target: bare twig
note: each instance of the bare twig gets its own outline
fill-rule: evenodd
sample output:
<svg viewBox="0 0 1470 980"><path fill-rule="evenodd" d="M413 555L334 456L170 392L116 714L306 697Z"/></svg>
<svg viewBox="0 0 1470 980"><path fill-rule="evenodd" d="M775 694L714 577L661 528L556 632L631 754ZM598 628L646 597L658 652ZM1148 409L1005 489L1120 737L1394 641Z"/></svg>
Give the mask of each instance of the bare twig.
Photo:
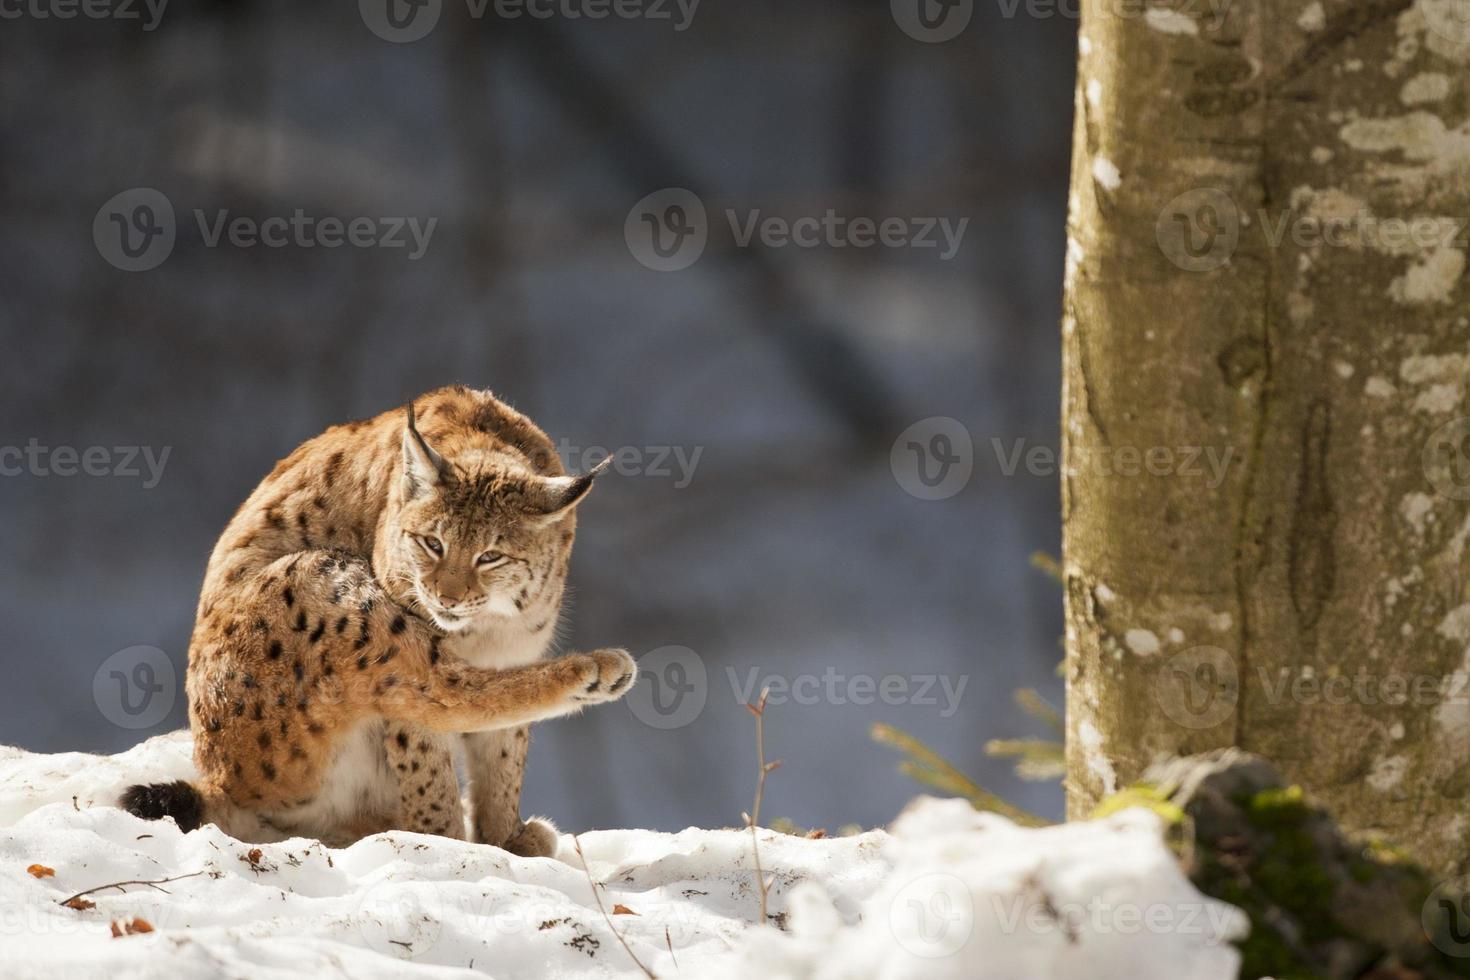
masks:
<svg viewBox="0 0 1470 980"><path fill-rule="evenodd" d="M758 772L757 785L752 813L744 816L751 830L754 861L759 894L760 910L760 921L763 925L768 920L767 909L767 897L771 882L766 880L761 865L758 842L758 825L766 775L780 766L782 761L777 760L768 764L765 760L763 723L769 688L764 688L757 704L746 704L747 708L756 719L756 734L758 757Z"/></svg>
<svg viewBox="0 0 1470 980"><path fill-rule="evenodd" d="M666 925L665 930L666 945L670 953L671 960L676 970L678 969L677 960L672 946L670 930Z"/></svg>
<svg viewBox="0 0 1470 980"><path fill-rule="evenodd" d="M587 861L580 845L579 837L573 833L574 846L577 854L582 863L583 869L588 881L598 908L609 928L632 960L650 980L657 980L656 975L640 961L627 942L624 937L614 925L601 900L596 884L592 878Z"/></svg>
<svg viewBox="0 0 1470 980"><path fill-rule="evenodd" d="M174 881L196 877L208 873L203 870L194 873L153 880L134 880L122 881L98 886L79 892L57 903L63 907L72 901L97 892L115 888L121 890L128 885L143 885L168 894L168 891L160 886Z"/></svg>

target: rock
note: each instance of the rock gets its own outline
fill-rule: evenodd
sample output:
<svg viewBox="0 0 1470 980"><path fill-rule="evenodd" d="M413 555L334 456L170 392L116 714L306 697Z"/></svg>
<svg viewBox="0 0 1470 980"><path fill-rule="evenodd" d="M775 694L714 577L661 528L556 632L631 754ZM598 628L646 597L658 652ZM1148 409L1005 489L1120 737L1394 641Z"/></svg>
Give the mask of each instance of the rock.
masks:
<svg viewBox="0 0 1470 980"><path fill-rule="evenodd" d="M1319 977L1328 980L1434 980L1470 976L1470 945L1455 942L1468 923L1444 919L1458 914L1451 900L1429 901L1432 893L1439 899L1447 894L1426 873L1382 841L1347 838L1324 809L1312 803L1299 787L1286 785L1268 761L1235 748L1157 762L1144 773L1143 785L1125 790L1119 797L1156 800L1159 812L1175 814L1177 845L1190 878L1201 891L1243 909L1252 921L1251 935L1241 943L1243 979Z"/></svg>

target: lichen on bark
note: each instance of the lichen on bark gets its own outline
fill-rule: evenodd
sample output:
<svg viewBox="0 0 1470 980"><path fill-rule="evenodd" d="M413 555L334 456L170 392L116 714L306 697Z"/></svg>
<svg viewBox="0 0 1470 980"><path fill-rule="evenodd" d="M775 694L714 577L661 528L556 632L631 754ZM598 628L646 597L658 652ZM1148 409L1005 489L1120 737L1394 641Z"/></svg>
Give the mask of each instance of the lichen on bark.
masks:
<svg viewBox="0 0 1470 980"><path fill-rule="evenodd" d="M1160 756L1237 744L1267 757L1355 829L1383 831L1435 871L1470 870L1470 674L1470 424L1465 398L1470 361L1464 234L1470 195L1470 0L1230 4L1208 19L1200 6L1171 2L1172 9L1083 4L1063 321L1063 505L1067 632L1069 811L1080 816ZM1173 469L1124 471L1120 459L1170 450ZM1181 465L1191 448L1228 461L1216 475Z"/></svg>

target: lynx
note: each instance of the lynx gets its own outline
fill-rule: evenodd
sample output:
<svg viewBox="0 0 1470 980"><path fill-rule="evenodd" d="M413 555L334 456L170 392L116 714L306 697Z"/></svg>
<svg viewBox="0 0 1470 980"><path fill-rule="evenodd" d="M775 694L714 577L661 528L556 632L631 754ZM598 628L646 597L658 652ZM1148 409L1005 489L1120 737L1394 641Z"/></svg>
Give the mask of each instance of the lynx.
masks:
<svg viewBox="0 0 1470 980"><path fill-rule="evenodd" d="M431 392L403 409L326 430L277 464L228 524L209 560L189 651L187 685L198 780L130 787L122 806L145 819L171 816L185 832L210 822L239 839L259 843L306 835L336 846L391 828L471 839L532 857L555 853L558 836L548 821L520 819L519 806L529 724L621 697L636 677L635 661L618 648L542 660L553 643L575 531L576 511L601 467L581 476L567 476L548 437L528 419L488 393L454 387ZM455 741L461 741L470 783L468 827L454 764Z"/></svg>

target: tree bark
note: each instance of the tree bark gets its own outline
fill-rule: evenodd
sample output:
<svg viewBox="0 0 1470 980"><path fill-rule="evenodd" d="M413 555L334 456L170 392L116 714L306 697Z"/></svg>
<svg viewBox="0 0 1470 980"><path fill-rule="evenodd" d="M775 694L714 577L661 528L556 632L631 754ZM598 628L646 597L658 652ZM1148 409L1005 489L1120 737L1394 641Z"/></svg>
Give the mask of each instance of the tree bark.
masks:
<svg viewBox="0 0 1470 980"><path fill-rule="evenodd" d="M1470 204L1470 0L1355 0L1349 3L1171 0L1179 9L1095 0L1083 4L1063 326L1063 505L1067 635L1069 812L1084 816L1101 796L1136 779L1156 755L1236 745L1269 758L1355 830L1379 830L1433 868L1463 867L1470 849L1470 554L1470 412L1464 401L1470 354L1463 273Z"/></svg>

